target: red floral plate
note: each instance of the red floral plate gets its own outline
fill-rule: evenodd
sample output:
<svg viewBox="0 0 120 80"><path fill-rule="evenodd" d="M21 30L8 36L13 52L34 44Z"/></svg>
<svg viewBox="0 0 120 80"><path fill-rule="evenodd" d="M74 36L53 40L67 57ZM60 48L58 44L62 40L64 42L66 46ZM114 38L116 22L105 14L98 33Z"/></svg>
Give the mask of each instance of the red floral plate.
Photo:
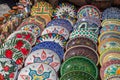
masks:
<svg viewBox="0 0 120 80"><path fill-rule="evenodd" d="M29 41L32 46L35 44L36 40L36 35L33 33L29 31L21 30L17 31L16 31L11 34L7 39L8 40L14 38L19 38L24 39L28 41Z"/></svg>

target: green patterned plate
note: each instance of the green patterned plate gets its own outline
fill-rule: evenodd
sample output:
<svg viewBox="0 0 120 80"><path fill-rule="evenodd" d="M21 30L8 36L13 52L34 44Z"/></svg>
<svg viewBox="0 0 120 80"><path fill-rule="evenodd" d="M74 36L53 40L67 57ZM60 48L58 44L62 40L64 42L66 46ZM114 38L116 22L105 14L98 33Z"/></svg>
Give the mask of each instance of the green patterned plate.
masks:
<svg viewBox="0 0 120 80"><path fill-rule="evenodd" d="M72 71L70 72L69 72L63 75L60 79L61 80L96 80L93 76L85 72L79 71Z"/></svg>
<svg viewBox="0 0 120 80"><path fill-rule="evenodd" d="M68 72L76 70L78 70L86 72L90 74L96 78L98 77L98 71L97 67L92 61L87 58L80 56L75 56L71 58L70 58L63 63L61 67L60 73L62 74L60 75L63 75Z"/></svg>

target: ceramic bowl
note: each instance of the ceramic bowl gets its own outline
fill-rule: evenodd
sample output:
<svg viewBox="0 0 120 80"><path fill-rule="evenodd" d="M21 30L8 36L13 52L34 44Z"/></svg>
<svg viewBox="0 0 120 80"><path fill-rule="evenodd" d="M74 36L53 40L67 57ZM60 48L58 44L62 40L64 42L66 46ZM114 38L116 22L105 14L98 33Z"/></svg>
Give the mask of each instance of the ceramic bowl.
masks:
<svg viewBox="0 0 120 80"><path fill-rule="evenodd" d="M19 50L20 52L21 50L21 53L25 56L23 57L27 57L27 56L31 51L31 45L27 40L23 39L19 38L21 39L17 38L13 38L9 40L8 40L4 43L2 47L5 48L13 47Z"/></svg>
<svg viewBox="0 0 120 80"><path fill-rule="evenodd" d="M112 75L114 76L110 76L104 79L105 80L120 80L120 75Z"/></svg>
<svg viewBox="0 0 120 80"><path fill-rule="evenodd" d="M112 60L108 62L107 62L101 67L100 72L101 79L103 80L103 79L113 75L120 75L120 60Z"/></svg>
<svg viewBox="0 0 120 80"><path fill-rule="evenodd" d="M62 80L96 80L92 75L82 71L72 71L67 73L66 73L59 79Z"/></svg>
<svg viewBox="0 0 120 80"><path fill-rule="evenodd" d="M90 74L96 78L98 77L98 70L96 66L92 61L87 58L78 56L73 56L75 57L70 58L63 63L61 67L60 74L63 75L68 72L72 71L77 70L83 71Z"/></svg>
<svg viewBox="0 0 120 80"><path fill-rule="evenodd" d="M48 23L46 27L53 26L53 27L56 26L62 27L61 26L65 28L70 32L72 32L73 28L71 23L67 20L63 19L54 19Z"/></svg>
<svg viewBox="0 0 120 80"><path fill-rule="evenodd" d="M40 42L49 41L53 41L61 45L61 47L65 48L64 47L66 46L67 40L61 35L54 33L49 33L44 35L43 35L38 38L36 42L36 44L39 44Z"/></svg>
<svg viewBox="0 0 120 80"><path fill-rule="evenodd" d="M78 29L82 27L83 28L83 26L86 28L90 29L90 30L94 31L95 33L99 34L99 29L101 25L101 21L99 19L96 19L96 18L89 18L89 17L88 18L86 17L85 18L82 18L77 20L76 24L73 27L75 31L75 29ZM83 25L82 25L83 24Z"/></svg>
<svg viewBox="0 0 120 80"><path fill-rule="evenodd" d="M86 37L79 37L71 39L67 42L66 46L66 50L74 46L80 45L84 45L90 47L95 50L97 51L97 44L92 40Z"/></svg>
<svg viewBox="0 0 120 80"><path fill-rule="evenodd" d="M98 65L99 61L99 57L97 52L91 48L87 46L81 45L77 45L79 46L74 46L70 48L65 52L63 60L65 61L66 60L72 57L77 56L82 56L86 57L90 59L97 65Z"/></svg>
<svg viewBox="0 0 120 80"><path fill-rule="evenodd" d="M102 20L109 19L120 19L120 9L116 7L112 7L105 9L102 14Z"/></svg>
<svg viewBox="0 0 120 80"><path fill-rule="evenodd" d="M98 41L99 43L104 40L106 39L113 38L120 39L120 33L115 31L108 31L103 33L99 36Z"/></svg>
<svg viewBox="0 0 120 80"><path fill-rule="evenodd" d="M55 70L50 66L46 64L40 63L33 63L35 64L31 64L27 66L22 69L21 70L18 76L18 79L16 80L23 80L27 79L32 80L38 80L36 79L40 80L44 80L46 79L50 80L48 79L55 80L57 79L57 76Z"/></svg>
<svg viewBox="0 0 120 80"><path fill-rule="evenodd" d="M94 18L101 19L101 14L98 8L92 5L87 5L83 6L78 10L77 15L78 20L79 18L90 17Z"/></svg>
<svg viewBox="0 0 120 80"><path fill-rule="evenodd" d="M50 26L50 27L45 28L42 33L42 35L50 33L54 33L62 35L66 40L67 40L69 36L69 32L66 28L57 26L52 27L54 26Z"/></svg>
<svg viewBox="0 0 120 80"><path fill-rule="evenodd" d="M35 17L32 16L28 18L23 21L17 29L18 30L24 30L34 32L32 33L36 34L37 38L38 37L42 34L41 33L44 29L46 23L44 19L39 16L33 16Z"/></svg>
<svg viewBox="0 0 120 80"><path fill-rule="evenodd" d="M16 31L12 33L12 34L8 36L7 40L14 38L18 38L27 40L28 41L29 41L32 46L35 44L36 40L36 35L33 33L29 31L21 30L17 31Z"/></svg>
<svg viewBox="0 0 120 80"><path fill-rule="evenodd" d="M119 48L109 48L111 49L107 49L103 52L102 53L100 56L100 63L101 67L105 62L112 60L119 60L119 56L120 50Z"/></svg>
<svg viewBox="0 0 120 80"><path fill-rule="evenodd" d="M18 67L13 60L6 58L0 58L0 80L15 80L17 77Z"/></svg>
<svg viewBox="0 0 120 80"><path fill-rule="evenodd" d="M32 52L36 50L43 49L49 49L55 52L55 54L56 52L62 61L63 58L64 50L59 44L52 41L44 41L46 42L42 42L38 44L32 48Z"/></svg>
<svg viewBox="0 0 120 80"><path fill-rule="evenodd" d="M92 31L89 30L85 28L82 28L78 30L75 30L71 33L69 38L71 39L79 37L86 37L93 40L96 44L97 43L98 35Z"/></svg>
<svg viewBox="0 0 120 80"><path fill-rule="evenodd" d="M26 58L25 62L25 66L30 65L28 64L39 63L44 63L49 65L53 68L54 68L57 73L60 67L61 63L59 56L57 55L58 54L53 51L48 49L40 49L38 50L31 52L31 54Z"/></svg>
<svg viewBox="0 0 120 80"><path fill-rule="evenodd" d="M108 39L103 39L105 40L101 41L98 47L98 51L100 54L104 51L109 48L119 48L120 46L120 39L112 38L106 38Z"/></svg>

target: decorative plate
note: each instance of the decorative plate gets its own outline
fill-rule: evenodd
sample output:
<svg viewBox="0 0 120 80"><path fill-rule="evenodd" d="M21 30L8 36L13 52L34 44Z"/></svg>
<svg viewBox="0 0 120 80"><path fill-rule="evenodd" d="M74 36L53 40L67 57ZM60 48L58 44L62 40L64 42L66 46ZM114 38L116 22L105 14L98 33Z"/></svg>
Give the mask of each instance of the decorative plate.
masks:
<svg viewBox="0 0 120 80"><path fill-rule="evenodd" d="M120 60L112 60L108 62L107 62L101 67L100 72L101 79L103 79L113 75L120 75Z"/></svg>
<svg viewBox="0 0 120 80"><path fill-rule="evenodd" d="M61 26L65 28L70 32L72 32L73 28L71 23L67 20L63 19L54 19L48 23L46 27L53 26L53 27L56 26L62 27Z"/></svg>
<svg viewBox="0 0 120 80"><path fill-rule="evenodd" d="M112 38L106 38L108 39L103 39L105 40L101 41L98 47L98 51L100 54L105 50L109 48L119 48L120 46L120 39Z"/></svg>
<svg viewBox="0 0 120 80"><path fill-rule="evenodd" d="M120 75L112 75L114 76L110 76L104 79L105 80L120 80Z"/></svg>
<svg viewBox="0 0 120 80"><path fill-rule="evenodd" d="M78 37L76 38L71 39L67 42L66 46L66 50L74 46L81 45L83 45L88 46L97 51L97 44L92 40L86 37Z"/></svg>
<svg viewBox="0 0 120 80"><path fill-rule="evenodd" d="M69 16L75 18L76 18L76 10L74 5L67 3L61 3L63 4L59 4L54 11L53 16L55 17L59 17L64 16L65 17Z"/></svg>
<svg viewBox="0 0 120 80"><path fill-rule="evenodd" d="M16 80L27 80L25 79L30 80L47 80L45 79L50 80L56 80L57 78L57 76L55 70L50 66L46 64L40 63L33 63L35 64L31 64L27 66L22 69L21 70L18 76L18 79Z"/></svg>
<svg viewBox="0 0 120 80"><path fill-rule="evenodd" d="M19 38L13 38L9 40L8 40L3 44L3 48L6 48L13 47L19 50L19 52L20 50L22 54L27 57L27 56L31 51L31 45L27 40Z"/></svg>
<svg viewBox="0 0 120 80"><path fill-rule="evenodd" d="M72 71L67 73L66 73L59 79L62 80L96 80L92 75L82 71Z"/></svg>
<svg viewBox="0 0 120 80"><path fill-rule="evenodd" d="M18 67L13 60L6 58L0 58L0 80L15 80L17 76L18 68Z"/></svg>
<svg viewBox="0 0 120 80"><path fill-rule="evenodd" d="M116 7L112 7L105 9L102 14L102 20L109 19L120 19L120 9Z"/></svg>
<svg viewBox="0 0 120 80"><path fill-rule="evenodd" d="M72 71L77 70L83 71L88 73L95 77L97 80L98 75L98 71L97 67L92 61L87 58L78 56L73 56L75 57L70 58L63 63L61 67L60 74L63 75L68 72Z"/></svg>
<svg viewBox="0 0 120 80"><path fill-rule="evenodd" d="M46 28L45 28L42 33L42 35L50 33L54 33L62 35L66 40L68 39L69 35L69 31L65 28L61 26L62 27L57 26L53 26L55 27L51 26Z"/></svg>
<svg viewBox="0 0 120 80"><path fill-rule="evenodd" d="M30 42L31 45L34 45L36 41L36 35L33 33L29 31L21 30L17 31L16 31L11 34L7 39L8 40L14 38L19 38L24 39Z"/></svg>
<svg viewBox="0 0 120 80"><path fill-rule="evenodd" d="M93 40L93 41L97 43L98 35L92 31L89 30L85 28L82 28L78 30L74 30L70 35L70 39L76 38L79 37L86 37Z"/></svg>
<svg viewBox="0 0 120 80"><path fill-rule="evenodd" d="M32 33L36 34L37 38L38 37L42 34L41 33L43 30L45 26L45 24L46 24L44 19L39 16L33 16L35 17L32 16L28 18L23 21L17 29L18 30L24 30L34 32Z"/></svg>
<svg viewBox="0 0 120 80"><path fill-rule="evenodd" d="M55 52L55 54L56 52L62 61L63 58L64 50L59 44L52 41L44 41L46 42L42 42L38 44L32 48L32 52L39 49L49 49Z"/></svg>
<svg viewBox="0 0 120 80"><path fill-rule="evenodd" d="M90 59L97 65L98 65L99 61L99 57L97 52L91 48L87 46L81 45L77 45L79 46L74 46L70 48L65 52L64 57L64 61L72 57L77 56L82 56L86 57Z"/></svg>
<svg viewBox="0 0 120 80"><path fill-rule="evenodd" d="M103 33L99 36L98 41L99 43L104 40L109 38L113 38L120 39L120 33L115 31L108 31Z"/></svg>
<svg viewBox="0 0 120 80"><path fill-rule="evenodd" d="M47 33L49 34L45 34L41 36L37 39L36 44L39 44L40 42L49 41L53 41L60 44L63 48L66 46L67 40L61 35L54 33Z"/></svg>
<svg viewBox="0 0 120 80"><path fill-rule="evenodd" d="M110 56L108 54L112 55L111 54L116 54L120 52L120 49L119 48L110 48L110 49L106 49L104 52L102 52L102 54L100 55L100 64L103 65L106 62L110 60L115 60L118 59L119 56L114 55ZM105 57L108 55L109 57L107 57L107 59ZM112 56L115 58L112 58ZM109 59L107 60L107 59ZM119 55L119 54L118 54ZM116 57L115 56L116 56ZM105 59L106 59L106 60Z"/></svg>
<svg viewBox="0 0 120 80"><path fill-rule="evenodd" d="M90 17L94 18L101 19L101 14L98 8L92 5L87 5L83 6L78 10L77 15L78 20L79 18Z"/></svg>
<svg viewBox="0 0 120 80"><path fill-rule="evenodd" d="M53 51L48 49L40 49L35 51L34 51L27 57L25 62L25 66L33 63L44 63L49 65L56 70L56 72L59 70L61 62L59 56L57 55L58 54Z"/></svg>

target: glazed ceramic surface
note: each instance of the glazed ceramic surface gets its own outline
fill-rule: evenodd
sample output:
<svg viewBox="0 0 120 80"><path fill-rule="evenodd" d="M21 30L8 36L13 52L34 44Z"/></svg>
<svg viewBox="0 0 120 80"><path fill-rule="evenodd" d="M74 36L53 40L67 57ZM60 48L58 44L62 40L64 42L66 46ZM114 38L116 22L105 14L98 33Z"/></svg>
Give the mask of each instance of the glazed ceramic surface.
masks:
<svg viewBox="0 0 120 80"><path fill-rule="evenodd" d="M12 38L14 39L7 40L3 45L3 48L6 48L13 47L19 50L19 52L20 50L22 54L27 57L27 56L31 51L31 45L27 40L23 39L15 38L17 39Z"/></svg>
<svg viewBox="0 0 120 80"><path fill-rule="evenodd" d="M120 9L116 7L112 7L105 9L102 14L102 20L109 19L120 19Z"/></svg>
<svg viewBox="0 0 120 80"><path fill-rule="evenodd" d="M69 72L63 75L60 79L61 80L96 80L92 75L82 71L73 71Z"/></svg>
<svg viewBox="0 0 120 80"><path fill-rule="evenodd" d="M36 44L39 44L40 42L49 41L53 41L59 44L64 48L67 42L67 40L61 35L54 33L49 33L44 35L43 35L38 38L36 42Z"/></svg>
<svg viewBox="0 0 120 80"><path fill-rule="evenodd" d="M15 80L17 76L18 68L18 67L15 63L15 62L10 59L6 58L0 58L0 80Z"/></svg>
<svg viewBox="0 0 120 80"><path fill-rule="evenodd" d="M114 76L110 76L104 79L105 80L120 80L120 76L118 75L112 75Z"/></svg>
<svg viewBox="0 0 120 80"><path fill-rule="evenodd" d="M62 35L66 40L67 40L69 36L69 32L66 28L57 26L52 27L54 26L50 26L50 27L45 28L43 32L42 31L42 35L50 33L54 33Z"/></svg>
<svg viewBox="0 0 120 80"><path fill-rule="evenodd" d="M55 52L56 53L57 53L61 60L63 59L64 49L57 43L50 41L44 41L46 42L42 42L38 44L32 48L32 52L36 50L43 49L49 49Z"/></svg>
<svg viewBox="0 0 120 80"><path fill-rule="evenodd" d="M90 17L94 18L101 19L101 15L100 12L97 7L96 7L92 5L87 5L83 6L78 10L77 15L78 20L79 18Z"/></svg>
<svg viewBox="0 0 120 80"><path fill-rule="evenodd" d="M53 26L53 27L56 26L62 27L61 26L65 28L70 32L73 30L72 24L67 20L63 19L54 19L48 23L46 27Z"/></svg>
<svg viewBox="0 0 120 80"><path fill-rule="evenodd" d="M85 28L86 29L82 28L78 30L74 30L70 35L70 39L76 38L79 37L86 37L90 39L91 39L97 43L97 41L98 35L92 31L89 30Z"/></svg>
<svg viewBox="0 0 120 80"><path fill-rule="evenodd" d="M112 60L108 62L107 62L101 67L100 72L101 79L103 79L113 75L120 75L120 60Z"/></svg>
<svg viewBox="0 0 120 80"><path fill-rule="evenodd" d="M59 56L57 55L58 54L53 51L48 49L40 49L35 51L34 51L26 58L25 65L26 66L33 63L44 63L49 65L56 70L56 72L59 70L61 63Z"/></svg>
<svg viewBox="0 0 120 80"><path fill-rule="evenodd" d="M66 50L74 46L81 45L89 46L90 47L95 50L97 50L97 44L92 40L86 37L79 37L71 39L67 42L66 46Z"/></svg>
<svg viewBox="0 0 120 80"><path fill-rule="evenodd" d="M35 64L31 64L27 66L22 69L21 70L18 76L18 79L16 80L26 80L24 79L31 80L47 80L45 79L50 80L56 80L57 78L57 76L55 70L50 66L46 64L40 63L33 63Z"/></svg>
<svg viewBox="0 0 120 80"><path fill-rule="evenodd" d="M34 45L36 41L36 35L33 33L29 31L21 30L17 31L16 31L11 34L7 39L8 40L13 38L17 38L24 39L30 42L31 45Z"/></svg>
<svg viewBox="0 0 120 80"><path fill-rule="evenodd" d="M82 56L86 57L90 59L97 65L98 65L99 60L98 53L94 50L91 48L87 46L81 45L77 45L79 46L74 46L67 50L64 55L64 61L72 57L77 56Z"/></svg>
<svg viewBox="0 0 120 80"><path fill-rule="evenodd" d="M87 58L83 57L76 56L71 58L70 58L63 63L61 67L60 73L62 74L60 75L63 75L68 72L76 70L78 70L86 72L90 74L96 78L97 78L98 74L98 71L96 66L92 61Z"/></svg>

